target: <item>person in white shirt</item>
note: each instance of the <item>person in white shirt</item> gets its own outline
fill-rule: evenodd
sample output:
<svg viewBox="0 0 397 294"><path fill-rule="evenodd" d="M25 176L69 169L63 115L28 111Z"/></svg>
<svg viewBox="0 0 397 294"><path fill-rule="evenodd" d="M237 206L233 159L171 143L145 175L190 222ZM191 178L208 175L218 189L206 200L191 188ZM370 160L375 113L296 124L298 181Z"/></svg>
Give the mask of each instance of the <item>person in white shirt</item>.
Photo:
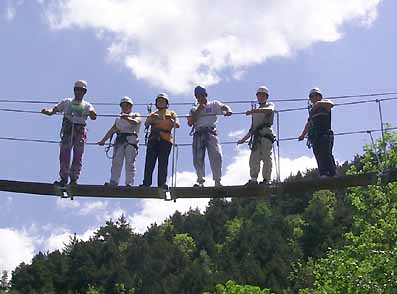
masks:
<svg viewBox="0 0 397 294"><path fill-rule="evenodd" d="M125 185L131 187L134 185L134 180L136 172L135 163L138 152L139 139L138 139L141 123L140 113L132 113L133 102L130 97L125 96L120 100L121 113L119 117L117 117L114 124L105 135L97 144L103 146L107 140L117 133L117 136L114 145L110 182L104 185L118 186L123 165L125 161Z"/></svg>
<svg viewBox="0 0 397 294"><path fill-rule="evenodd" d="M251 115L252 119L252 123L249 131L242 139L238 141L238 144L243 144L250 138L249 146L251 150L249 162L250 170L250 179L246 185L253 185L258 184L257 178L260 171L260 163L263 162L262 172L263 180L262 184L268 184L270 181L272 170L272 149L275 138L272 128L275 108L273 103L268 102L269 94L269 90L265 85L258 88L256 95L259 106L260 107L246 111L246 115Z"/></svg>
<svg viewBox="0 0 397 294"><path fill-rule="evenodd" d="M230 107L216 100L212 101L207 100L208 95L206 89L200 86L197 86L194 91L195 96L197 100L197 104L190 112L188 119L188 125L193 127L193 142L192 146L193 158L193 162L197 175L197 183L193 186L198 187L204 187L205 178L205 151L207 150L214 181L215 181L215 186L221 186L222 151L218 139L216 127L218 120L217 115L232 116L232 111Z"/></svg>
<svg viewBox="0 0 397 294"><path fill-rule="evenodd" d="M67 98L61 101L51 109L42 109L42 113L50 116L58 113L64 113L61 132L60 158L60 179L53 184L65 185L67 184L70 176L70 184L77 184L77 181L80 177L82 165L82 157L84 152L84 148L87 136L86 131L86 122L89 116L91 120L96 120L96 112L92 105L83 99L83 98L87 91L87 82L83 80L77 80L74 85L74 98ZM73 157L72 164L70 165L72 148L73 150Z"/></svg>

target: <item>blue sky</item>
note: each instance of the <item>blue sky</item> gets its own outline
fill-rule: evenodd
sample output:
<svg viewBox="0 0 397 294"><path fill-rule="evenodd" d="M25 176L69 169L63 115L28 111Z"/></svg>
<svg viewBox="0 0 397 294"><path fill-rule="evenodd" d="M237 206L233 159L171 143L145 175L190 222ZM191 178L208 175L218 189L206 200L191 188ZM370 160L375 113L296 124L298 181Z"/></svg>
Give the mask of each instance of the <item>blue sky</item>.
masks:
<svg viewBox="0 0 397 294"><path fill-rule="evenodd" d="M3 40L0 49L1 99L58 100L72 95L73 82L77 79L88 80L87 100L91 102L118 102L122 96L128 95L138 104L152 101L157 93L166 91L174 102L194 102L192 91L195 84L208 85L209 97L222 100L253 99L257 87L264 84L270 88L272 99L304 98L311 87L318 86L329 96L364 93L396 92L397 43L395 39L397 31L395 17L396 1L328 1L305 0L298 7L293 0L284 2L238 1L231 8L226 1L219 1L215 8L205 1L170 1L168 6L151 1L135 1L45 0L37 1L1 0L0 5L0 35ZM0 192L0 269L10 269L22 260L28 260L36 250L51 250L60 247L69 234L74 232L86 237L108 218L126 214L139 232L152 222L159 222L176 209L184 211L191 206L205 207L206 201L179 201L175 204L159 201L88 199L66 200ZM2 142L0 179L51 182L58 176L58 146L49 144ZM7 136L58 140L61 117L47 117L36 114L22 114L1 112L0 136ZM379 127L376 103L356 106L336 107L333 112L333 124L335 132ZM224 148L224 184L243 183L248 179L247 148L227 144ZM110 166L102 147L88 146L86 150L81 183L102 184L109 179ZM304 143L284 142L281 146L283 176L314 165L311 152ZM335 156L339 161L351 159L370 140L364 135L337 137L334 150ZM248 130L250 121L243 115L220 119L219 128L222 141L237 141L230 135ZM281 137L296 137L304 125L307 112L281 113ZM194 181L190 148L180 149L178 168L178 185L191 185ZM97 142L114 121L107 117L88 124L90 142ZM384 102L384 119L397 127L393 102ZM183 126L177 133L177 142L184 143L191 141L185 119L181 119ZM142 181L145 148L141 148L137 163L137 184ZM42 105L3 103L0 107L39 110ZM118 107L97 107L98 113L118 113ZM276 103L278 109L306 105L301 103ZM250 105L232 105L234 112L246 111ZM187 114L189 107L174 107L180 115ZM146 107L137 107L136 111L146 113Z"/></svg>

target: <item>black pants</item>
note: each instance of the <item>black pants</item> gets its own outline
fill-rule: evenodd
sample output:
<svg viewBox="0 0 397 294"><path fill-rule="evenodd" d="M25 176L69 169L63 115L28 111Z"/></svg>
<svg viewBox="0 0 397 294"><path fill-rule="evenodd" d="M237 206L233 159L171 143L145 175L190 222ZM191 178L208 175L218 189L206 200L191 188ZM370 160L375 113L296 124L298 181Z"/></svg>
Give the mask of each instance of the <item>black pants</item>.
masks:
<svg viewBox="0 0 397 294"><path fill-rule="evenodd" d="M336 166L332 152L334 141L334 136L332 130L328 133L324 134L318 136L314 141L312 145L314 154L318 165L319 175L335 176L336 172Z"/></svg>
<svg viewBox="0 0 397 294"><path fill-rule="evenodd" d="M172 144L164 140L149 140L147 145L144 176L143 186L151 186L152 182L152 175L157 161L158 159L158 186L160 187L166 183L168 168L169 153L171 152Z"/></svg>

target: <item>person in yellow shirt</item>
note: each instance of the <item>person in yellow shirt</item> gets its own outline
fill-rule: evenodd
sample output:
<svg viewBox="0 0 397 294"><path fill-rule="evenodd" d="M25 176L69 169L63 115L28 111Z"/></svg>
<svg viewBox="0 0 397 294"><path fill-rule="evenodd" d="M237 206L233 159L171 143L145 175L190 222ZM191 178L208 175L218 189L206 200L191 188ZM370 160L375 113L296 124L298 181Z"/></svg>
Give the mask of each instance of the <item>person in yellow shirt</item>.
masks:
<svg viewBox="0 0 397 294"><path fill-rule="evenodd" d="M157 159L158 161L158 187L166 189L168 188L166 181L167 177L169 156L173 143L172 129L180 127L178 118L175 112L168 110L169 100L167 93L159 93L156 98L155 105L158 110L150 114L145 121L145 126L150 128L150 133L147 146L145 164L144 179L141 187L150 187L152 184L152 176Z"/></svg>

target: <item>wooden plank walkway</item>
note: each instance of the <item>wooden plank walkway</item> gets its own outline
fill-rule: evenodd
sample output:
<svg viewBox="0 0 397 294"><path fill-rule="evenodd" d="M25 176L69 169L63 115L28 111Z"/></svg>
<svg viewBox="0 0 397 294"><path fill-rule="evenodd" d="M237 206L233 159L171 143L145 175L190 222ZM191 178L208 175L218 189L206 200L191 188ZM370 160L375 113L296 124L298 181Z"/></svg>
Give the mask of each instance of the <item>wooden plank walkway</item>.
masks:
<svg viewBox="0 0 397 294"><path fill-rule="evenodd" d="M304 179L296 181L287 181L276 184L269 185L245 186L234 186L212 187L197 188L193 187L181 187L171 188L168 194L164 189L153 188L131 187L106 187L102 185L83 185L67 186L67 194L63 196L84 197L125 198L158 199L165 199L169 200L183 198L212 198L235 197L264 197L275 194L284 193L306 192L320 190L327 190L344 189L350 187L365 186L377 184L380 179L382 183L397 182L397 169L387 171L380 177L377 173L371 173L322 179L317 178L311 179ZM62 191L56 186L50 183L23 182L19 181L0 180L0 191L38 195L62 196Z"/></svg>

